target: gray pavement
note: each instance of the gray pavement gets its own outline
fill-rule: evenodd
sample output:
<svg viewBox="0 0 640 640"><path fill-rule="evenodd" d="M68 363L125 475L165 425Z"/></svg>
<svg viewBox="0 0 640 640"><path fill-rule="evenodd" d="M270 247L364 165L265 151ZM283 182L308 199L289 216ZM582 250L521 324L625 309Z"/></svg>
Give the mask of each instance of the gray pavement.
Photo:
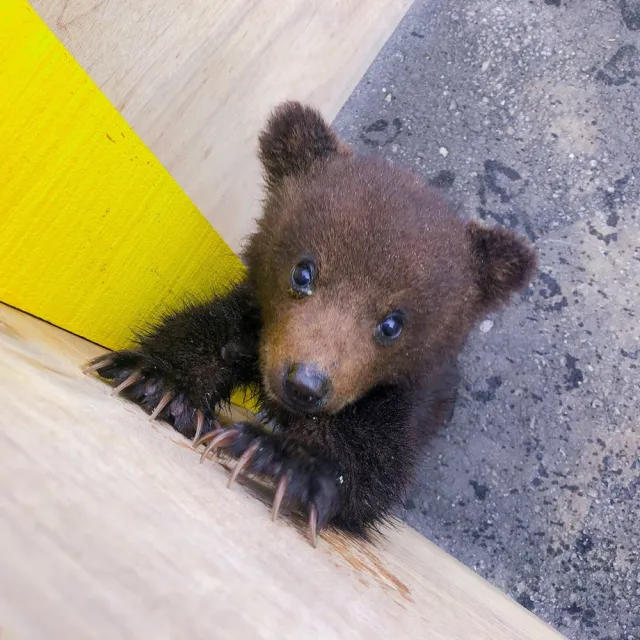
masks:
<svg viewBox="0 0 640 640"><path fill-rule="evenodd" d="M408 166L445 189L464 214L509 226L529 236L539 248L540 276L504 315L490 317L473 335L462 362L464 383L454 419L425 455L416 485L401 514L410 524L572 639L640 640L640 132L640 0L415 0L414 5L336 120L337 128L354 147Z"/></svg>

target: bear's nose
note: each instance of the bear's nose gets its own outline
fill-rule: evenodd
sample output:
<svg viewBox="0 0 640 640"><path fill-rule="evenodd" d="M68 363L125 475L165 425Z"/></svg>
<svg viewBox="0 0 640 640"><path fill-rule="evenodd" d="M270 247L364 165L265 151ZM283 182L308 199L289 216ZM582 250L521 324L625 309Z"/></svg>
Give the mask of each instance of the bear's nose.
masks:
<svg viewBox="0 0 640 640"><path fill-rule="evenodd" d="M284 388L288 399L295 405L307 410L315 408L325 397L329 390L329 380L327 375L312 366L296 363L290 367L289 371L285 380Z"/></svg>

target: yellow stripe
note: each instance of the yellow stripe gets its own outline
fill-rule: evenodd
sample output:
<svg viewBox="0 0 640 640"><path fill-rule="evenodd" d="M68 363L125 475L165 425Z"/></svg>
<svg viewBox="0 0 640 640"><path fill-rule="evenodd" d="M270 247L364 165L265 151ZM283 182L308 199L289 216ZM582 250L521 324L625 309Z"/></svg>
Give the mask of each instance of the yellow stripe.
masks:
<svg viewBox="0 0 640 640"><path fill-rule="evenodd" d="M128 344L132 329L165 308L178 306L186 293L201 298L244 273L239 260L73 58L24 0L2 0L0 8L0 300L109 348L120 348Z"/></svg>

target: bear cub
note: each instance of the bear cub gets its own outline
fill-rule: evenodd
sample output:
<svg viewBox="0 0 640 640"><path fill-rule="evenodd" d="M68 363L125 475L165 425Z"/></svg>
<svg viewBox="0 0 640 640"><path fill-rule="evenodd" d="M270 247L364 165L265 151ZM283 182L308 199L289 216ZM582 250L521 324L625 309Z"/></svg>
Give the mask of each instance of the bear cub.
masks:
<svg viewBox="0 0 640 640"><path fill-rule="evenodd" d="M456 360L466 338L479 318L507 302L511 295L527 286L537 265L533 247L511 231L462 220L450 208L441 194L408 172L373 157L358 157L343 143L315 109L288 101L274 111L259 138L259 154L264 169L265 193L263 212L242 253L247 278L205 303L189 305L139 336L135 348L101 356L89 366L125 396L200 444L209 444L203 456L216 449L238 460L230 483L241 470L273 480L276 487L273 512L276 517L282 500L300 505L307 515L313 544L318 530L329 525L363 537L378 526L402 500L424 442L451 414L457 389ZM244 422L222 430L215 416L237 387L255 388L261 407L259 424Z"/></svg>

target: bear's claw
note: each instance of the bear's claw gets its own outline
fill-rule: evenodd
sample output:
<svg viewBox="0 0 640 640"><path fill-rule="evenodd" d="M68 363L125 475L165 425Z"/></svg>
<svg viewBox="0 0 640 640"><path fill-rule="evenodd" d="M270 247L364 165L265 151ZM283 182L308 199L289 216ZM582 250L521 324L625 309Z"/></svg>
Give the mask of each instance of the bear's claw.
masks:
<svg viewBox="0 0 640 640"><path fill-rule="evenodd" d="M116 396L120 394L124 390L129 387L133 385L141 379L142 375L141 371L135 371L124 380L124 381L114 388L111 394L112 396Z"/></svg>
<svg viewBox="0 0 640 640"><path fill-rule="evenodd" d="M150 422L154 421L160 413L173 398L175 394L171 391L167 391L162 397L152 412L149 417Z"/></svg>
<svg viewBox="0 0 640 640"><path fill-rule="evenodd" d="M260 441L256 440L242 455L238 460L236 465L229 479L227 487L231 488L235 480L244 467L248 464L251 459L260 445Z"/></svg>
<svg viewBox="0 0 640 640"><path fill-rule="evenodd" d="M274 496L272 511L272 521L275 522L278 516L281 504L286 492L288 482L287 477L284 473L278 481L276 490Z"/></svg>
<svg viewBox="0 0 640 640"><path fill-rule="evenodd" d="M204 436L192 445L195 448L201 444L211 441L203 452L200 459L200 464L204 461L212 451L219 447L228 447L232 443L236 436L236 434L233 429L226 430L220 429L216 429L216 430Z"/></svg>
<svg viewBox="0 0 640 640"><path fill-rule="evenodd" d="M311 504L309 510L309 529L311 542L313 547L316 548L317 546L317 529L318 513L317 508L315 504Z"/></svg>
<svg viewBox="0 0 640 640"><path fill-rule="evenodd" d="M87 374L96 371L113 363L113 359L112 354L108 352L91 360L85 364L82 368L82 373Z"/></svg>
<svg viewBox="0 0 640 640"><path fill-rule="evenodd" d="M192 442L194 449L197 445L196 444L199 440L201 435L204 423L204 413L200 410L196 410L196 417L197 420L196 425L196 431Z"/></svg>

